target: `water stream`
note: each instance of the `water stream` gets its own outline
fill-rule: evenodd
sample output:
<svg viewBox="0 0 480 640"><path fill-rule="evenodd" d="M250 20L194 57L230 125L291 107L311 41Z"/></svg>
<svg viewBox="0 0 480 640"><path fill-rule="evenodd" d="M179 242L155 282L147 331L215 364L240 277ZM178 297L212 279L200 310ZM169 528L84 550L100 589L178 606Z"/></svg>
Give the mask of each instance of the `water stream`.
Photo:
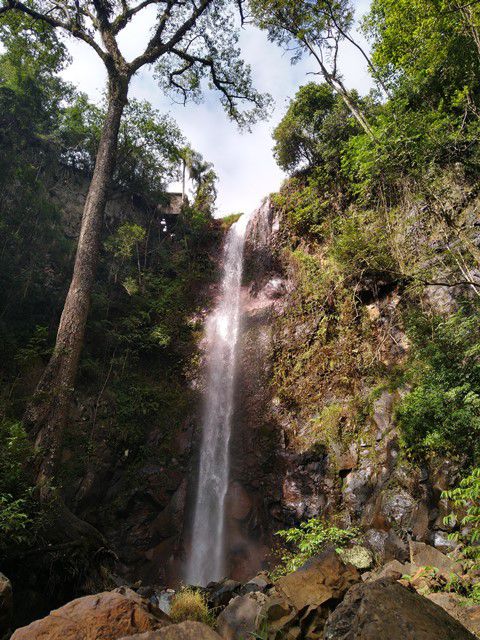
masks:
<svg viewBox="0 0 480 640"><path fill-rule="evenodd" d="M230 469L230 443L232 423L237 346L241 313L240 297L243 266L243 252L248 216L243 215L229 230L225 242L223 260L223 276L220 297L206 324L207 382L196 499L195 505L191 549L186 572L186 581L191 584L206 585L209 581L221 579L226 574L225 557L225 511Z"/></svg>

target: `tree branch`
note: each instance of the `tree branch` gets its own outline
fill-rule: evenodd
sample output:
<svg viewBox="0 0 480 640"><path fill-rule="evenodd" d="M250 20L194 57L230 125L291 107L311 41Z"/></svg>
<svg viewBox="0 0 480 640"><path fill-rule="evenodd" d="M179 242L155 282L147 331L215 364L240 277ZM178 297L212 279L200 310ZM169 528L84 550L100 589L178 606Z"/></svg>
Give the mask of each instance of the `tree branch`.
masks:
<svg viewBox="0 0 480 640"><path fill-rule="evenodd" d="M132 17L145 8L150 5L158 3L158 0L144 0L137 5L129 9L125 2L123 9L123 12L118 16L115 19L112 23L112 29L114 34L116 34L124 28L128 23Z"/></svg>
<svg viewBox="0 0 480 640"><path fill-rule="evenodd" d="M195 24L198 19L206 10L212 2L212 0L203 0L198 7L196 7L188 19L183 23L166 43L162 43L161 38L172 8L174 4L174 0L168 0L167 6L165 12L155 33L148 44L145 52L136 58L130 65L130 67L133 73L146 64L150 64L156 61L163 54L171 51L181 40Z"/></svg>
<svg viewBox="0 0 480 640"><path fill-rule="evenodd" d="M72 20L69 22L65 22L49 14L36 11L19 0L8 0L7 4L0 8L0 15L10 10L16 10L25 14L36 20L44 22L55 28L60 28L65 30L70 33L75 37L82 40L94 49L101 59L105 62L109 59L106 53L95 41L90 35L80 28L78 24Z"/></svg>

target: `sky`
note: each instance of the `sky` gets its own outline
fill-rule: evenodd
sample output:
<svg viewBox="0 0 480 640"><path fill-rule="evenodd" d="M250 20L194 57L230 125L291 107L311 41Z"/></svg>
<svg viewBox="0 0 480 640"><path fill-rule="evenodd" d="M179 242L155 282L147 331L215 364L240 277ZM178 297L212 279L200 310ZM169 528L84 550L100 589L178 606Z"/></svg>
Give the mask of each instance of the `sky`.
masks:
<svg viewBox="0 0 480 640"><path fill-rule="evenodd" d="M251 66L255 88L272 95L275 107L269 120L257 123L250 132L240 132L235 124L227 118L214 92L207 92L203 103L182 105L165 96L155 81L150 70L145 69L133 79L129 96L150 101L161 112L170 114L177 122L190 145L212 163L219 178L216 216L221 216L233 213L253 211L268 194L278 190L285 176L275 163L272 150L272 131L285 112L289 101L295 94L299 87L317 77L308 74L316 71L313 61L306 59L292 66L289 55L267 40L266 34L251 26L242 29L240 44L244 58ZM105 73L101 62L91 48L82 42L70 40L68 45L74 62L62 73L64 77L95 101L100 101L105 85ZM371 86L365 62L354 46L346 43L341 50L340 67L346 86L365 94ZM146 10L137 16L122 34L121 49L128 59L133 58L146 44L153 18ZM355 0L357 16L363 15L368 10L369 0ZM169 190L178 190L180 185L172 184ZM357 36L359 43L367 46L361 36Z"/></svg>

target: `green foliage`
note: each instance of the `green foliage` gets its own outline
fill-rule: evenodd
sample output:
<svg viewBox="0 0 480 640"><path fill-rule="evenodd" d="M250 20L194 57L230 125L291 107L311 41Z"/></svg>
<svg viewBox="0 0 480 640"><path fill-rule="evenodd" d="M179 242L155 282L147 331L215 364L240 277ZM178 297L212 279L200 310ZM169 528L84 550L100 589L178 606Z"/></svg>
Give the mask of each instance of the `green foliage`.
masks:
<svg viewBox="0 0 480 640"><path fill-rule="evenodd" d="M284 184L280 192L273 197L274 205L282 211L284 220L294 237L308 236L320 239L325 231L324 223L331 210L331 200L324 194L322 178L315 170L311 175L293 177Z"/></svg>
<svg viewBox="0 0 480 640"><path fill-rule="evenodd" d="M467 559L467 564L474 569L480 569L480 468L476 466L468 476L462 479L458 487L442 492L442 498L451 501L454 512L445 518L445 524L452 524L458 520L462 531L457 531L451 535L453 539L461 543L463 556ZM477 589L474 595L480 603L480 589L477 583Z"/></svg>
<svg viewBox="0 0 480 640"><path fill-rule="evenodd" d="M137 194L146 199L159 200L165 192L166 184L179 177L181 149L184 139L175 122L168 116L161 114L147 102L134 99L130 99L125 109L119 132L117 160L113 179L116 186L126 193ZM84 94L77 94L62 111L58 134L65 148L62 159L66 164L87 173L92 173L106 107L92 105Z"/></svg>
<svg viewBox="0 0 480 640"><path fill-rule="evenodd" d="M243 213L233 213L219 219L219 221L225 231L229 229L232 225L238 221L242 214Z"/></svg>
<svg viewBox="0 0 480 640"><path fill-rule="evenodd" d="M105 244L105 248L112 253L114 257L126 260L130 258L134 255L136 248L138 252L138 245L143 242L146 236L146 232L144 228L137 224L133 223L124 223L119 226L115 234L107 239Z"/></svg>
<svg viewBox="0 0 480 640"><path fill-rule="evenodd" d="M294 571L304 564L308 559L320 553L328 546L332 545L339 548L343 547L349 542L358 538L360 533L356 528L343 529L318 518L312 518L302 523L298 527L277 531L276 534L283 539L290 549L283 555L281 565L274 570L276 577Z"/></svg>
<svg viewBox="0 0 480 640"><path fill-rule="evenodd" d="M9 421L4 419L0 423L0 454L2 461L0 468L0 554L7 554L15 546L31 542L34 536L33 529L36 523L38 507L34 498L32 485L26 469L27 462L32 453L31 445L23 428L19 423Z"/></svg>
<svg viewBox="0 0 480 640"><path fill-rule="evenodd" d="M401 426L406 446L414 453L424 452L451 453L467 457L472 462L477 461L480 454L480 332L478 320L478 309L474 306L463 309L447 318L439 316L415 315L409 319L408 334L412 343L411 358L407 367L407 379L413 388L403 399L397 410L397 417Z"/></svg>
<svg viewBox="0 0 480 640"><path fill-rule="evenodd" d="M331 88L327 85L318 85L314 83L309 83L299 89L295 97L290 104L285 115L273 132L273 136L275 143L274 152L278 165L286 171L292 171L300 166L318 166L321 160L322 154L318 147L322 142L322 129L327 128L325 122L331 115L337 100Z"/></svg>
<svg viewBox="0 0 480 640"><path fill-rule="evenodd" d="M371 211L353 210L347 212L346 216L338 217L334 222L334 235L330 250L330 254L335 261L348 277L360 280L375 276L379 278L383 276L391 276L395 271L395 263L390 253L388 231L383 225L377 213Z"/></svg>

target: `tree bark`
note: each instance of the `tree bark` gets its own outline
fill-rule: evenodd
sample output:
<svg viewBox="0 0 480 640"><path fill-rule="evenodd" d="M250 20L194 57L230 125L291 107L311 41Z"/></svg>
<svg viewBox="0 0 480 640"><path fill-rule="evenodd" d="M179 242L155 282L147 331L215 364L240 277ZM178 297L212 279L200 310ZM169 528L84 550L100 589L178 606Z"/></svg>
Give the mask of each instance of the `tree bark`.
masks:
<svg viewBox="0 0 480 640"><path fill-rule="evenodd" d="M55 472L61 445L63 431L68 417L69 406L78 368L98 260L103 220L108 190L114 169L120 122L127 99L129 77L110 70L108 89L108 108L100 139L94 170L84 207L72 278L60 321L53 354L38 384L32 400L27 407L24 418L26 427L35 442L35 447L39 454L39 466L37 472L37 484L41 490L48 492L48 484Z"/></svg>

